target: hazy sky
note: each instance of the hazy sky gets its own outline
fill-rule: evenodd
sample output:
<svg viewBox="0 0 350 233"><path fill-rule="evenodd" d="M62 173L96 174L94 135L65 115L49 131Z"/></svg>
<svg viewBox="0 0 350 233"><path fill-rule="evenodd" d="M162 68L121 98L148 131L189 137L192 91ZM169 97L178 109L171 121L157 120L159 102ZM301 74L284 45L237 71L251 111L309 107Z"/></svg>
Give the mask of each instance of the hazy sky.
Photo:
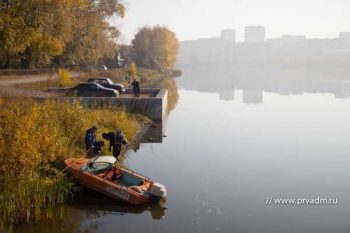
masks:
<svg viewBox="0 0 350 233"><path fill-rule="evenodd" d="M267 38L276 37L283 34L304 35L308 37L317 37L321 38L328 37L337 37L339 31L350 31L350 0L123 0L127 9L126 18L113 20L113 22L121 28L122 36L120 40L124 43L128 43L132 39L138 28L147 25L165 25L175 32L180 41L184 40L218 36L221 30L229 28L236 29L237 33L237 39L242 41L243 35L244 27L248 25L262 25L266 27Z"/></svg>

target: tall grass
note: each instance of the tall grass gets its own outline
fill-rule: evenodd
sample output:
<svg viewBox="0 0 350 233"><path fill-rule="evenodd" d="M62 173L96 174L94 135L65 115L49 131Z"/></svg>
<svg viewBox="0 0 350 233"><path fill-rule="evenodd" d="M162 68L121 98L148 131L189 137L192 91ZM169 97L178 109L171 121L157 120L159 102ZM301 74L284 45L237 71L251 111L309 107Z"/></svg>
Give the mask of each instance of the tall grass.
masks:
<svg viewBox="0 0 350 233"><path fill-rule="evenodd" d="M62 87L69 87L73 85L74 83L71 78L70 72L67 70L63 69L59 69L58 72L58 77L59 85Z"/></svg>
<svg viewBox="0 0 350 233"><path fill-rule="evenodd" d="M0 228L10 229L12 225L23 221L38 220L45 210L63 202L69 193L70 183L54 164L69 157L79 157L84 155L84 140L85 130L93 125L98 127L98 135L99 139L102 132L113 130L118 126L129 140L134 138L139 128L139 124L136 118L122 110L104 109L89 109L81 107L78 103L57 102L50 100L43 103L38 103L28 99L0 99L0 224Z"/></svg>

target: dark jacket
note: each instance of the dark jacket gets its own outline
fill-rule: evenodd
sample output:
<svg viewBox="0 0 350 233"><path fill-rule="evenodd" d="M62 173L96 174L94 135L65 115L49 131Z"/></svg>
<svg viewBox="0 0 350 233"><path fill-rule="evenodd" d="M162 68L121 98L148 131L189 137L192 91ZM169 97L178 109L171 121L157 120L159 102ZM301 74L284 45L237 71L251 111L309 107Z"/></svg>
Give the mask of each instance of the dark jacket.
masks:
<svg viewBox="0 0 350 233"><path fill-rule="evenodd" d="M134 80L131 84L133 87L133 89L140 89L140 84L138 80Z"/></svg>
<svg viewBox="0 0 350 233"><path fill-rule="evenodd" d="M110 152L111 148L115 146L116 142L116 138L114 133L113 132L109 132L109 134L108 132L104 138L109 141L109 150Z"/></svg>
<svg viewBox="0 0 350 233"><path fill-rule="evenodd" d="M108 140L109 142L109 150L110 152L113 147L113 154L117 159L120 154L122 148L122 144L127 144L127 141L124 136L120 131L116 131L116 133L111 132L102 134L104 139Z"/></svg>
<svg viewBox="0 0 350 233"><path fill-rule="evenodd" d="M92 147L96 145L96 137L95 130L93 128L89 128L86 132L85 139L85 144L87 149Z"/></svg>
<svg viewBox="0 0 350 233"><path fill-rule="evenodd" d="M115 138L115 140L116 144L120 144L118 145L125 144L123 145L127 144L127 141L124 135L122 134L124 133L116 133Z"/></svg>

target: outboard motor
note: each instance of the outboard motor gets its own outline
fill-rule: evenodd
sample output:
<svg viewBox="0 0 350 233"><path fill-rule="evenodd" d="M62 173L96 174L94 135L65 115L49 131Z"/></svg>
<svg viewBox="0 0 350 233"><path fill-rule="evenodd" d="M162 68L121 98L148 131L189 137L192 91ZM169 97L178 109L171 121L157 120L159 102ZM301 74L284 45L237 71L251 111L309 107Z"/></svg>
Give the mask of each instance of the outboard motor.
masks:
<svg viewBox="0 0 350 233"><path fill-rule="evenodd" d="M165 186L159 183L153 183L150 189L150 193L154 196L159 198L163 198L166 197L166 190Z"/></svg>

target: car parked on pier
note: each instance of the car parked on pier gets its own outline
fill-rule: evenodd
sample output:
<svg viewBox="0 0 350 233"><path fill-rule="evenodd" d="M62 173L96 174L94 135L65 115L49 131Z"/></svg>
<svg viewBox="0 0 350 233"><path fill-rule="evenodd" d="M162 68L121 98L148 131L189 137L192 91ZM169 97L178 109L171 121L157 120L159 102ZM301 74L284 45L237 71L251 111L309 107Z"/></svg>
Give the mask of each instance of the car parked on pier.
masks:
<svg viewBox="0 0 350 233"><path fill-rule="evenodd" d="M117 97L119 94L120 93L116 90L108 88L103 87L102 85L95 83L81 83L76 86L72 88L69 89L69 93L70 95L86 97Z"/></svg>
<svg viewBox="0 0 350 233"><path fill-rule="evenodd" d="M115 83L110 79L105 77L94 77L89 79L88 82L95 83L102 85L103 87L117 90L120 94L124 92L125 90L124 85Z"/></svg>

